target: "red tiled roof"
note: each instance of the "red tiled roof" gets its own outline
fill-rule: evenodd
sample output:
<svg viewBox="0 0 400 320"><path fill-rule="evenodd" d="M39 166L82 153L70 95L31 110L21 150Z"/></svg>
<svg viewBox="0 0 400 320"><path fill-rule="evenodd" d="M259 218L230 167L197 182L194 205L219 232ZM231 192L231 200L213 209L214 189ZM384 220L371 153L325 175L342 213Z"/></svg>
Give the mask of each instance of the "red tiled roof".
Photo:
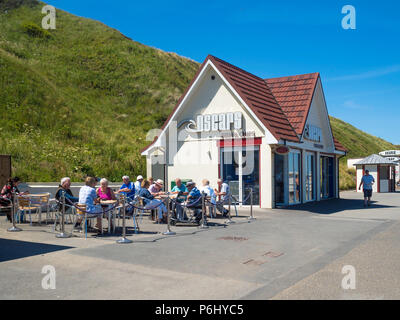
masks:
<svg viewBox="0 0 400 320"><path fill-rule="evenodd" d="M301 75L282 77L269 79L265 79L266 82L291 124L295 129L297 134L300 136L303 132L306 120L308 115L317 81L319 77L319 73L310 73Z"/></svg>
<svg viewBox="0 0 400 320"><path fill-rule="evenodd" d="M267 79L263 79L241 69L209 54L202 64L194 78L163 125L163 130L205 65L208 60L210 60L259 119L264 124L277 140L283 139L298 142L300 136L303 132L306 120L308 115L317 81L319 77L319 73L314 73L292 76ZM341 151L348 151L337 141L334 137L335 149ZM156 140L155 140L141 151L142 152L148 149Z"/></svg>
<svg viewBox="0 0 400 320"><path fill-rule="evenodd" d="M298 142L299 139L294 129L291 125L283 111L277 102L274 96L263 79L256 76L213 56L209 56L209 58L214 64L249 107L256 115L259 119L277 139L284 139Z"/></svg>
<svg viewBox="0 0 400 320"><path fill-rule="evenodd" d="M336 150L340 151L347 152L347 149L334 137L333 137L335 148Z"/></svg>

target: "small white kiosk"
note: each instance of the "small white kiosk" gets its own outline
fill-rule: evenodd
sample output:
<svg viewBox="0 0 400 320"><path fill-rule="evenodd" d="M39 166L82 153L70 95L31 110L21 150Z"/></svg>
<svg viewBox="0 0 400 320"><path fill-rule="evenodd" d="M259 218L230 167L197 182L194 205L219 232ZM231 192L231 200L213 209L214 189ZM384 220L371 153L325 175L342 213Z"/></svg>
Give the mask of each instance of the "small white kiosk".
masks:
<svg viewBox="0 0 400 320"><path fill-rule="evenodd" d="M393 192L395 191L395 168L396 164L388 159L376 154L373 154L369 156L356 163L355 164L357 170L357 191L360 192L362 191L358 189L362 176L364 175L366 170L369 170L369 174L373 176L375 180L375 184L373 186L373 191L378 193Z"/></svg>

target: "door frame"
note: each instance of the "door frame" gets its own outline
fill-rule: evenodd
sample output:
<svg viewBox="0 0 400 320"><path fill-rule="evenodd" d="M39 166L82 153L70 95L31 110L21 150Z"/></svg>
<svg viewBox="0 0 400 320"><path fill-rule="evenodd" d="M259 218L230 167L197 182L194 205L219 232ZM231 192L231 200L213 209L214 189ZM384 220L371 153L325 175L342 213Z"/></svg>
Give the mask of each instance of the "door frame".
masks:
<svg viewBox="0 0 400 320"><path fill-rule="evenodd" d="M235 144L226 146L222 145L219 145L218 156L219 154L219 178L223 177L223 165L222 161L224 161L223 152L238 152L239 156L238 162L243 163L243 157L242 152L247 150L251 151L258 151L259 155L258 156L258 172L259 198L259 204L261 207L261 169L260 156L261 150L260 145L256 144L252 145L248 145L244 144L240 146ZM238 166L239 172L238 171L239 183L239 198L240 206L243 206L242 202L243 200L243 169L241 165Z"/></svg>

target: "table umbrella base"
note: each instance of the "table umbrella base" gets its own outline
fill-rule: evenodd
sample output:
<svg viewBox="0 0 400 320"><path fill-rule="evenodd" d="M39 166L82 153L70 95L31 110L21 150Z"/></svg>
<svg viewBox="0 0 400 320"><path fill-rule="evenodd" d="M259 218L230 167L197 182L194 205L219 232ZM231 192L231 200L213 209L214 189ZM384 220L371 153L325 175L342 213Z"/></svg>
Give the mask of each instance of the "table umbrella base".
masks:
<svg viewBox="0 0 400 320"><path fill-rule="evenodd" d="M18 232L23 230L15 226L12 227L6 230L9 232Z"/></svg>
<svg viewBox="0 0 400 320"><path fill-rule="evenodd" d="M126 237L121 237L123 238L118 239L116 242L121 244L126 243L132 243L132 240L127 239Z"/></svg>

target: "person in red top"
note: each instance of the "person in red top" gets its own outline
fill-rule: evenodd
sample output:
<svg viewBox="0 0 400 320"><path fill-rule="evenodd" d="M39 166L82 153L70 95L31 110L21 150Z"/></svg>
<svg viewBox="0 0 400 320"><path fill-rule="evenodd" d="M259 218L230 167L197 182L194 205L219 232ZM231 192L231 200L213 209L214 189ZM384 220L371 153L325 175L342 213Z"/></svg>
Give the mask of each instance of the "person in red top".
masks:
<svg viewBox="0 0 400 320"><path fill-rule="evenodd" d="M24 192L20 192L18 188L18 184L19 185L21 181L20 181L19 177L13 177L15 178L10 178L7 180L7 184L2 188L0 196L0 206L5 207L9 207L12 203L12 193L15 192L15 194L19 194L23 195L28 193ZM7 218L10 222L12 221L11 216L11 211L7 213Z"/></svg>

